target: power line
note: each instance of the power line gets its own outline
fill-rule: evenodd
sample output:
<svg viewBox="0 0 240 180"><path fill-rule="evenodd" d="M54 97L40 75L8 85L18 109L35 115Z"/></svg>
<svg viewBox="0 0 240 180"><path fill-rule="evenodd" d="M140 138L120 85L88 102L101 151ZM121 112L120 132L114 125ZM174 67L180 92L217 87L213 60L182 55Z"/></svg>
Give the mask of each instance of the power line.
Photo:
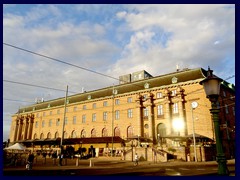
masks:
<svg viewBox="0 0 240 180"><path fill-rule="evenodd" d="M231 75L233 76L230 76L224 80L232 79L231 78L235 77L235 75Z"/></svg>
<svg viewBox="0 0 240 180"><path fill-rule="evenodd" d="M101 73L100 73L96 71L89 69L70 63L54 58L39 53L33 52L33 51L18 47L7 43L4 43L2 44L19 50L23 51L39 56L46 58L50 60L65 64L71 66L85 70L99 75L107 77L112 79L120 81L118 80L120 79ZM22 83L10 81L5 80L3 81L14 83L25 85L29 85L30 86L43 88L55 90L62 91L66 92L65 91L65 90L56 89L54 88L50 88L42 86L28 84L26 83ZM232 78L236 76L234 75L233 75L223 80L227 80ZM199 89L194 91L195 93L199 93L197 92L203 89L202 88ZM142 87L136 84L131 84L140 87ZM76 92L72 92L68 91L71 93L78 93ZM190 94L194 92L191 92L187 94Z"/></svg>
<svg viewBox="0 0 240 180"><path fill-rule="evenodd" d="M5 98L2 100L6 101L10 101L21 102L31 103L35 103L33 101L29 101L17 100Z"/></svg>
<svg viewBox="0 0 240 180"><path fill-rule="evenodd" d="M22 48L6 43L4 43L2 44L19 50L23 51L39 56L46 58L50 60L65 64L71 66L82 69L83 70L87 71L103 76L116 80L120 81L119 80L119 79L105 74L83 67L70 63L48 56L38 53Z"/></svg>
<svg viewBox="0 0 240 180"><path fill-rule="evenodd" d="M44 86L37 85L26 83L19 82L8 80L2 80L5 82L17 84L29 86L42 88L47 89L59 91L64 91L65 93L65 90L53 88ZM70 92L73 93L78 93L76 92Z"/></svg>

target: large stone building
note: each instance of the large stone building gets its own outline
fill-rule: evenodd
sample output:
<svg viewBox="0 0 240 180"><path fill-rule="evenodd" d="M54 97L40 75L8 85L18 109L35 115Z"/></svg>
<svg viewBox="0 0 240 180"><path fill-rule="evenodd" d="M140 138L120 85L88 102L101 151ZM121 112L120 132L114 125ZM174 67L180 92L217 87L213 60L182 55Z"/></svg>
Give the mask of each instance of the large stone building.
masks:
<svg viewBox="0 0 240 180"><path fill-rule="evenodd" d="M170 158L172 157L185 160L194 160L193 147L193 133L196 140L197 157L198 161L203 161L212 160L214 153L211 153L214 148L215 140L214 128L210 113L211 103L206 97L203 86L198 83L206 77L207 71L201 68L195 69L184 69L171 73L154 77L145 71L141 71L131 74L120 76L118 85L92 91L77 94L65 97L60 98L38 103L20 109L19 112L12 116L12 122L9 139L11 143L18 142L23 143L30 148L50 151L54 149L58 149L62 144L64 148L71 145L76 150L80 147L90 148L92 146L97 152L98 157L107 153L112 149L116 152L124 152L125 159L138 150L143 153L144 159L153 160L153 156L146 154L150 151L154 154L161 155ZM221 85L221 91L219 99L221 136L226 157L230 158L235 156L235 89L233 85L224 81ZM192 104L198 106L193 108Z"/></svg>

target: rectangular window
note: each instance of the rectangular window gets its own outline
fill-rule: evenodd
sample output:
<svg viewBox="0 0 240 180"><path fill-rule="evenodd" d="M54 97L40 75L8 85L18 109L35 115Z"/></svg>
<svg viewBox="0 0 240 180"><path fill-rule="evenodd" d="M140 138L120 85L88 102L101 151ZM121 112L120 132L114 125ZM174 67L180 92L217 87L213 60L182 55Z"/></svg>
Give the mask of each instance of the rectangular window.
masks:
<svg viewBox="0 0 240 180"><path fill-rule="evenodd" d="M107 112L103 112L103 120L106 121L107 119Z"/></svg>
<svg viewBox="0 0 240 180"><path fill-rule="evenodd" d="M58 119L60 118L56 119L56 126L59 126L60 124L60 119Z"/></svg>
<svg viewBox="0 0 240 180"><path fill-rule="evenodd" d="M92 116L92 122L95 122L96 120L96 113L93 113Z"/></svg>
<svg viewBox="0 0 240 180"><path fill-rule="evenodd" d="M49 115L52 115L52 111L50 111Z"/></svg>
<svg viewBox="0 0 240 180"><path fill-rule="evenodd" d="M233 114L235 117L235 107L232 107Z"/></svg>
<svg viewBox="0 0 240 180"><path fill-rule="evenodd" d="M68 108L66 108L66 114L68 112Z"/></svg>
<svg viewBox="0 0 240 180"><path fill-rule="evenodd" d="M68 119L69 118L65 117L65 125L69 124L68 123Z"/></svg>
<svg viewBox="0 0 240 180"><path fill-rule="evenodd" d="M82 123L86 123L86 115L82 115Z"/></svg>
<svg viewBox="0 0 240 180"><path fill-rule="evenodd" d="M223 91L223 97L226 97L226 93L227 92Z"/></svg>
<svg viewBox="0 0 240 180"><path fill-rule="evenodd" d="M36 121L35 124L35 128L38 128L38 121Z"/></svg>
<svg viewBox="0 0 240 180"><path fill-rule="evenodd" d="M128 97L127 100L128 103L132 103L132 97Z"/></svg>
<svg viewBox="0 0 240 180"><path fill-rule="evenodd" d="M225 105L225 111L227 115L229 113L228 109L228 105Z"/></svg>
<svg viewBox="0 0 240 180"><path fill-rule="evenodd" d="M76 124L77 119L76 116L73 116L73 124Z"/></svg>
<svg viewBox="0 0 240 180"><path fill-rule="evenodd" d="M60 110L57 110L57 114L60 114Z"/></svg>
<svg viewBox="0 0 240 180"><path fill-rule="evenodd" d="M103 106L107 106L108 105L107 101L104 101L103 104Z"/></svg>
<svg viewBox="0 0 240 180"><path fill-rule="evenodd" d="M148 108L144 108L143 110L143 114L144 118L148 117Z"/></svg>
<svg viewBox="0 0 240 180"><path fill-rule="evenodd" d="M119 99L115 99L115 105L119 105L120 104L120 100Z"/></svg>
<svg viewBox="0 0 240 180"><path fill-rule="evenodd" d="M75 112L77 111L77 107L75 106L73 109L74 113Z"/></svg>
<svg viewBox="0 0 240 180"><path fill-rule="evenodd" d="M39 113L37 113L36 115L37 119L39 117Z"/></svg>
<svg viewBox="0 0 240 180"><path fill-rule="evenodd" d="M96 109L96 103L93 103L92 108L95 109Z"/></svg>
<svg viewBox="0 0 240 180"><path fill-rule="evenodd" d="M133 109L128 109L128 118L132 118L133 116Z"/></svg>
<svg viewBox="0 0 240 180"><path fill-rule="evenodd" d="M120 117L120 112L121 111L117 110L115 112L115 118L117 121Z"/></svg>
<svg viewBox="0 0 240 180"><path fill-rule="evenodd" d="M49 127L53 126L52 125L52 120L50 118L49 123Z"/></svg>
<svg viewBox="0 0 240 180"><path fill-rule="evenodd" d="M45 121L43 119L42 123L42 127L45 127Z"/></svg>
<svg viewBox="0 0 240 180"><path fill-rule="evenodd" d="M162 98L162 93L160 92L157 93L157 98Z"/></svg>
<svg viewBox="0 0 240 180"><path fill-rule="evenodd" d="M172 92L172 96L176 96L177 92L178 91L174 90Z"/></svg>
<svg viewBox="0 0 240 180"><path fill-rule="evenodd" d="M83 105L83 110L86 110L86 105Z"/></svg>
<svg viewBox="0 0 240 180"><path fill-rule="evenodd" d="M144 94L143 96L143 100L147 100L147 96L148 98L147 94Z"/></svg>
<svg viewBox="0 0 240 180"><path fill-rule="evenodd" d="M46 112L43 112L43 117L46 116Z"/></svg>
<svg viewBox="0 0 240 180"><path fill-rule="evenodd" d="M173 106L173 114L175 114L179 113L178 108L178 103L174 103Z"/></svg>
<svg viewBox="0 0 240 180"><path fill-rule="evenodd" d="M163 105L158 105L157 108L157 115L159 116L163 115Z"/></svg>

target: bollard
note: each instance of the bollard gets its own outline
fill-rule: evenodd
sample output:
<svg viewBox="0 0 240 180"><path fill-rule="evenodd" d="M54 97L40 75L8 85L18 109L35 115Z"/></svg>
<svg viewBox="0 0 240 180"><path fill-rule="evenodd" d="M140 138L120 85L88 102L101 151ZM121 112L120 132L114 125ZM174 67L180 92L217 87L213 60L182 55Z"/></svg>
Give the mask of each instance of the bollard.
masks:
<svg viewBox="0 0 240 180"><path fill-rule="evenodd" d="M90 158L90 162L89 167L93 167L94 165L94 164Z"/></svg>
<svg viewBox="0 0 240 180"><path fill-rule="evenodd" d="M77 156L76 162L76 166L79 166L79 158Z"/></svg>

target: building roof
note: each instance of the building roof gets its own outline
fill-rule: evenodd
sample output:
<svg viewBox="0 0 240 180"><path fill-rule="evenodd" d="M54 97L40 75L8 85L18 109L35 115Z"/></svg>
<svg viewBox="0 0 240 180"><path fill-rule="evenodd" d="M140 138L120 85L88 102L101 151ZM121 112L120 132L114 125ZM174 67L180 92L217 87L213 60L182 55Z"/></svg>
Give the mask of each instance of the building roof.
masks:
<svg viewBox="0 0 240 180"><path fill-rule="evenodd" d="M108 87L92 91L81 93L79 93L74 95L68 96L69 104L80 102L83 102L96 100L100 98L107 98L107 97L111 98L112 96L113 88L117 90L118 95L142 90L146 89L144 85L147 83L149 86L149 88L162 87L173 84L178 83L196 80L205 78L207 75L207 71L201 68L197 68L195 69L185 69L171 73L154 77L147 79L145 79L128 83ZM65 97L61 97L61 98L51 100L35 104L21 108L18 113L31 112L34 110L47 109L47 108L52 107L63 106L65 101Z"/></svg>

